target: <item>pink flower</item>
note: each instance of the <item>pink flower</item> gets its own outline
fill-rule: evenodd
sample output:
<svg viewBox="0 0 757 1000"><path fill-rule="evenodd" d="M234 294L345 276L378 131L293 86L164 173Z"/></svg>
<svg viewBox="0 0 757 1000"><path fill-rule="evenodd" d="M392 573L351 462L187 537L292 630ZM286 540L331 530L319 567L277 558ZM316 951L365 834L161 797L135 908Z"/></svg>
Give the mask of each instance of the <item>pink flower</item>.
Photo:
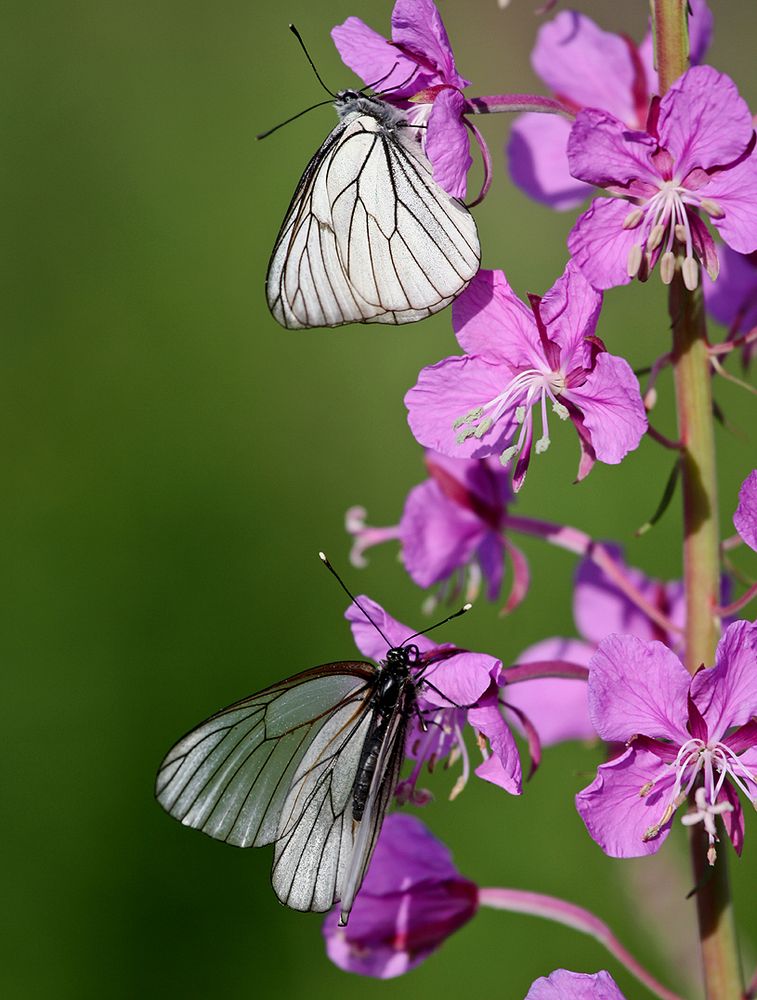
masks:
<svg viewBox="0 0 757 1000"><path fill-rule="evenodd" d="M426 603L429 611L442 599L453 598L462 591L466 601L476 600L483 579L488 599L496 600L501 588L506 550L511 554L514 573L513 588L508 610L525 595L528 584L528 571L524 556L504 534L507 507L512 499L508 474L496 459L481 460L453 459L428 450L425 459L430 478L413 488L407 496L399 525L383 528L367 526L365 508L353 507L347 513L347 529L355 539L351 554L352 565L365 566L365 549L382 542L399 539L404 567L415 583L426 589L440 583L439 595Z"/></svg>
<svg viewBox="0 0 757 1000"><path fill-rule="evenodd" d="M424 670L418 692L419 710L425 721L426 729L415 718L409 725L406 747L407 755L416 762L413 772L397 789L399 801L427 802L428 795L415 789L424 765L432 766L452 752L462 760L462 773L450 794L453 799L466 784L470 771L470 761L463 737L466 722L474 729L479 739L483 760L475 769L475 775L514 794L521 794L522 776L517 746L503 715L499 697L499 680L502 670L502 662L489 655L459 650L450 645L436 646L426 635L413 640L419 650L421 667L433 661L433 666ZM364 655L375 660L384 660L387 650L386 641L353 603L344 615L350 623L355 643ZM402 645L414 631L388 615L381 606L366 596L357 599L393 646Z"/></svg>
<svg viewBox="0 0 757 1000"><path fill-rule="evenodd" d="M548 977L536 980L532 985L525 1000L626 1000L611 976L605 970L595 974L576 973L561 969L554 972Z"/></svg>
<svg viewBox="0 0 757 1000"><path fill-rule="evenodd" d="M741 852L745 829L737 788L753 803L757 797L757 658L757 626L742 620L728 626L718 646L715 666L691 677L676 655L660 642L645 642L632 636L613 635L602 641L590 663L589 702L591 720L603 740L628 743L625 753L598 768L596 780L576 796L576 806L592 837L610 857L632 857L655 853L668 835L675 811L693 794L696 807L682 818L686 825L702 822L709 836L708 860L715 863L716 817L720 815L737 853Z"/></svg>
<svg viewBox="0 0 757 1000"><path fill-rule="evenodd" d="M651 30L639 47L625 36L605 32L589 18L575 11L564 11L540 29L531 58L533 69L561 102L577 111L585 107L601 108L633 129L644 129L651 98L658 90L657 74L654 68ZM529 196L558 210L572 209L591 194L591 186L571 176L566 155L571 123L561 116L525 113L514 120L507 152L512 180ZM712 32L712 15L704 0L692 0L692 14L689 21L691 61L696 66L704 57Z"/></svg>
<svg viewBox="0 0 757 1000"><path fill-rule="evenodd" d="M452 934L475 915L478 905L478 887L458 873L447 848L431 834L421 821L411 815L393 814L385 820L372 858L346 928L338 925L338 907L329 914L323 926L327 952L332 961L345 971L386 979L402 975L422 962Z"/></svg>
<svg viewBox="0 0 757 1000"><path fill-rule="evenodd" d="M630 131L624 122L608 112L589 108L578 113L567 146L572 175L606 189L619 198L595 200L578 220L567 240L571 253L587 279L599 290L627 283L634 277L646 278L659 260L662 280L669 284L675 271L675 250L685 254L682 270L685 284L691 290L698 284L698 261L714 280L719 270L716 246L699 213L708 215L726 243L741 254L757 250L757 157L754 152L754 133L751 115L732 80L708 66L698 66L685 73L659 102L653 103L645 130Z"/></svg>
<svg viewBox="0 0 757 1000"><path fill-rule="evenodd" d="M628 633L645 640L659 639L673 648L680 643L680 633L663 633L590 559L584 558L576 570L573 593L573 615L580 638L547 638L529 647L517 658L517 663L562 660L588 667L599 643L611 633ZM549 746L563 741L596 739L596 732L589 717L587 683L571 679L543 678L508 687L507 703L526 715L536 729L542 746ZM625 565L621 549L606 544L624 575L645 598L676 625L683 626L685 610L683 586L680 581L663 582L646 576L641 570Z"/></svg>
<svg viewBox="0 0 757 1000"><path fill-rule="evenodd" d="M397 0L392 13L392 41L385 39L355 16L332 30L332 37L342 59L367 85L375 88L381 98L405 110L409 123L420 126L425 151L432 165L435 181L452 196L464 198L466 190L466 177L472 162L469 146L469 135L463 116L465 101L462 91L470 83L457 72L454 57L444 25L433 0Z"/></svg>
<svg viewBox="0 0 757 1000"><path fill-rule="evenodd" d="M636 378L626 360L609 354L595 334L602 299L571 261L562 276L544 297L530 296L530 308L516 297L501 271L480 271L453 306L453 326L466 355L448 358L421 371L416 385L405 397L410 427L419 443L454 458L481 458L498 453L503 466L516 458L512 487L519 491L528 469L534 436L533 406L540 407L542 432L535 444L537 454L544 452L550 443L547 412L550 407L561 420L571 418L579 435L582 451L579 479L587 475L595 459L614 465L638 445L648 425Z"/></svg>
<svg viewBox="0 0 757 1000"><path fill-rule="evenodd" d="M741 486L738 506L733 518L734 525L744 542L753 550L757 551L757 470L753 470Z"/></svg>

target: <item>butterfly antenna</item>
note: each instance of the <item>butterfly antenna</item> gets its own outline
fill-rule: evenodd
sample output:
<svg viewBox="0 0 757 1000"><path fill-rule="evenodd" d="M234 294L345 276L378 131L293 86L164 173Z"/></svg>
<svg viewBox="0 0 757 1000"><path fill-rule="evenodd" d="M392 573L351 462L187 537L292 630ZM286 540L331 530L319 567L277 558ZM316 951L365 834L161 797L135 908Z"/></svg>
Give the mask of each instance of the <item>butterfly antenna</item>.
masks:
<svg viewBox="0 0 757 1000"><path fill-rule="evenodd" d="M392 648L392 644L380 628L350 591L345 584L324 553L319 551L319 557L326 567L336 579L342 588L352 601L358 608L386 642L388 647Z"/></svg>
<svg viewBox="0 0 757 1000"><path fill-rule="evenodd" d="M332 98L336 98L336 94L328 88L322 79L310 55L298 30L293 23L289 23L289 30L294 34L302 49L317 79L325 91L330 94Z"/></svg>
<svg viewBox="0 0 757 1000"><path fill-rule="evenodd" d="M256 139L260 140L269 136L280 128L287 124L288 124L311 111L318 108L332 103L331 100L326 100L313 105L301 111L266 131L256 135Z"/></svg>
<svg viewBox="0 0 757 1000"><path fill-rule="evenodd" d="M446 618L423 630L415 633L404 640L402 644L403 646L416 637L424 635L431 631L468 612L472 607L472 603L466 603L463 607Z"/></svg>

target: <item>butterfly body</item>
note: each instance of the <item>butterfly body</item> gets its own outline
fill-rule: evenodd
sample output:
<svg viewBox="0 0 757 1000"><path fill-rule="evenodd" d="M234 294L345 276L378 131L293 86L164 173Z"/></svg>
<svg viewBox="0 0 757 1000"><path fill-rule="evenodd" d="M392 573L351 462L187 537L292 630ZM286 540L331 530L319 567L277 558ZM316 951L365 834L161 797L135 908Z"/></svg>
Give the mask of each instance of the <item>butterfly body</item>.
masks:
<svg viewBox="0 0 757 1000"><path fill-rule="evenodd" d="M410 666L417 661L418 649L414 646L392 648L388 651L386 660L378 676L376 689L372 699L372 715L370 729L362 750L353 792L353 820L361 821L382 748L394 716L398 711L407 720L415 704L415 685L410 676Z"/></svg>
<svg viewBox="0 0 757 1000"><path fill-rule="evenodd" d="M352 322L406 323L422 319L446 307L465 288L480 267L480 248L475 223L465 206L438 186L413 126L402 112L379 98L348 90L339 92L334 103L340 120L311 160L297 186L274 247L265 284L269 308L279 323L290 329L340 325Z"/></svg>

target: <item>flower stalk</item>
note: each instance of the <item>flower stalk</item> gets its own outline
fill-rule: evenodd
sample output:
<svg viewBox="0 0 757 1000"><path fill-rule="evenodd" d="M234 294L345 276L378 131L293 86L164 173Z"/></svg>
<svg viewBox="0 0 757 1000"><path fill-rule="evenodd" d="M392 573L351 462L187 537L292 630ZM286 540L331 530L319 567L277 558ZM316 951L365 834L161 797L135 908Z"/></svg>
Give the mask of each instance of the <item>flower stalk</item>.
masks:
<svg viewBox="0 0 757 1000"><path fill-rule="evenodd" d="M703 663L712 663L720 625L715 614L719 584L719 546L716 468L710 369L701 283L692 291L685 286L680 255L670 288L669 305L673 336L673 363L680 439L683 447L681 472L684 514L684 575L686 598L686 667L694 674ZM726 851L720 851L712 869L706 862L706 836L699 824L692 828L691 849L697 888L696 896L705 987L708 1000L738 1000L744 992L728 878ZM687 0L651 0L657 66L661 95L687 70L689 63Z"/></svg>
<svg viewBox="0 0 757 1000"><path fill-rule="evenodd" d="M512 912L529 914L557 922L593 937L639 981L661 1000L680 1000L679 996L657 982L620 942L608 926L591 912L562 899L532 892L514 889L489 887L479 889L478 901L481 906Z"/></svg>

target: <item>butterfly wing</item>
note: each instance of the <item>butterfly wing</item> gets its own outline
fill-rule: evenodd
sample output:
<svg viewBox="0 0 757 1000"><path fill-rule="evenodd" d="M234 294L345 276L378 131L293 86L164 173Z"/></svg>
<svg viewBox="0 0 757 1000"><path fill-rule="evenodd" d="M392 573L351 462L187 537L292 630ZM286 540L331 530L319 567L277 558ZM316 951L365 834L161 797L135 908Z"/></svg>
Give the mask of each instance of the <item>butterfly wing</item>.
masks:
<svg viewBox="0 0 757 1000"><path fill-rule="evenodd" d="M156 783L156 796L161 805L180 822L225 842L242 847L265 845L275 841L284 804L301 763L322 732L332 732L335 719L371 717L367 709L378 669L368 662L343 661L312 668L225 708L185 735L169 752L160 766Z"/></svg>
<svg viewBox="0 0 757 1000"><path fill-rule="evenodd" d="M387 811L398 783L405 750L405 740L407 728L407 708L400 706L392 719L382 748L366 802L363 816L357 829L350 861L338 888L338 897L341 901L340 914L340 925L346 925L357 893L362 883L369 864Z"/></svg>
<svg viewBox="0 0 757 1000"><path fill-rule="evenodd" d="M464 289L480 267L480 249L474 219L460 201L451 197L433 180L431 166L407 128L387 126L371 114L356 114L340 122L312 159L299 184L274 248L266 283L269 306L275 318L287 328L335 326L351 322L379 322L397 324L416 321L444 308Z"/></svg>
<svg viewBox="0 0 757 1000"><path fill-rule="evenodd" d="M301 762L282 811L272 873L273 888L281 902L297 910L326 911L341 898L343 915L348 914L364 876L397 781L404 754L405 711L398 706L390 722L381 749L361 820L353 819L353 795L364 743L371 729L372 720L369 713L359 716L347 706L334 715L319 733Z"/></svg>

